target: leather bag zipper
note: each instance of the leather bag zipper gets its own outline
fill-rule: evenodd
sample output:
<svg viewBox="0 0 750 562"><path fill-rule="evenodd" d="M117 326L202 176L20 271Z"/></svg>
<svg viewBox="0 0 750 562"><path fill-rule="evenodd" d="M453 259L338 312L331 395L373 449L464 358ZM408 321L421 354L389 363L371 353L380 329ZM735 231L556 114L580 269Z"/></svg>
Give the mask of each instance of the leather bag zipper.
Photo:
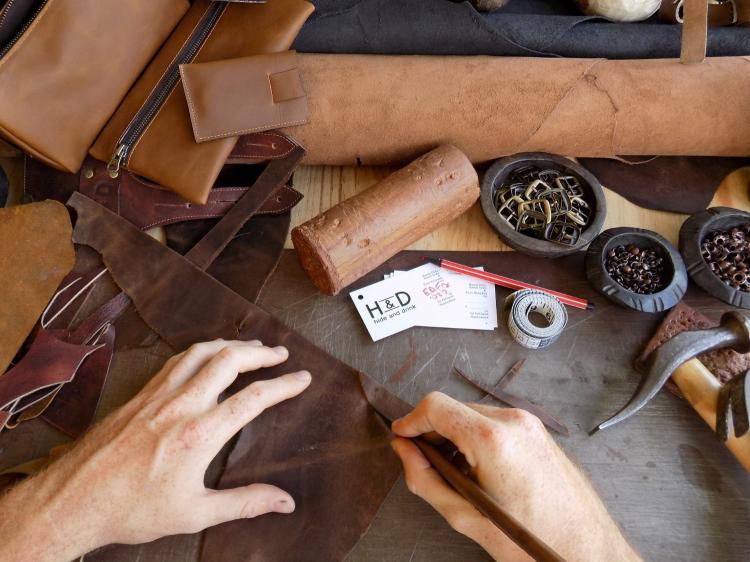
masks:
<svg viewBox="0 0 750 562"><path fill-rule="evenodd" d="M214 1L206 11L185 44L174 59L147 99L125 129L117 141L115 151L107 166L107 170L111 178L117 178L121 167L127 165L131 150L138 141L149 124L180 80L179 68L180 64L188 64L195 58L227 7L227 2Z"/></svg>
<svg viewBox="0 0 750 562"><path fill-rule="evenodd" d="M25 33L41 12L48 2L50 0L44 0L38 7L32 15L26 22L20 30L15 34L13 38L4 45L0 51L0 59L2 59L12 48Z"/></svg>

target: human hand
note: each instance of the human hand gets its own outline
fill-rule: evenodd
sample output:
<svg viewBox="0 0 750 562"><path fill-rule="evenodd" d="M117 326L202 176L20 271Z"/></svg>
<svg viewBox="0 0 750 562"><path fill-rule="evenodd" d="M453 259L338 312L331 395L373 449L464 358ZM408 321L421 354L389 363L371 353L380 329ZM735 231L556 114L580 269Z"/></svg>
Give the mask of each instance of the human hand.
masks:
<svg viewBox="0 0 750 562"><path fill-rule="evenodd" d="M414 444L406 439L423 435L428 439L443 438L452 442L462 453L481 487L513 516L567 561L598 562L602 560L633 561L641 560L628 544L589 482L555 443L535 416L523 410L490 407L477 404L465 405L437 391L427 396L412 413L393 423L393 431L398 437L391 443L404 464L406 482L410 490L433 506L453 528L478 543L496 560L525 562L532 559L442 479Z"/></svg>
<svg viewBox="0 0 750 562"><path fill-rule="evenodd" d="M258 342L215 341L193 345L189 350L170 359L137 396L94 428L72 450L43 473L16 487L0 502L0 512L15 514L11 517L0 517L0 560L69 560L104 544L148 542L167 535L197 532L207 527L234 519L255 517L269 512L290 513L296 508L293 498L281 489L260 483L236 489L217 491L204 487L205 472L210 462L228 440L267 408L302 393L312 381L309 373L304 371L254 383L217 405L219 395L231 385L239 373L282 364L289 355L285 347L269 348Z"/></svg>

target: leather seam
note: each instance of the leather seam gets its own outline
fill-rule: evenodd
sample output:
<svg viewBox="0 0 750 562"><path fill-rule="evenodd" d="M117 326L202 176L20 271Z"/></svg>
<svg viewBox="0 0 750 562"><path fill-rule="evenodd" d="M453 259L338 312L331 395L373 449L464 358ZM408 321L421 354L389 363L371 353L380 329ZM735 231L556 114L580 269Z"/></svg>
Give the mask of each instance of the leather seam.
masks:
<svg viewBox="0 0 750 562"><path fill-rule="evenodd" d="M190 214L192 215L187 215L172 217L158 221L152 223L141 227L141 230L147 230L153 227L169 223L179 222L192 219L215 218L215 217L208 216L200 214Z"/></svg>
<svg viewBox="0 0 750 562"><path fill-rule="evenodd" d="M230 136L237 136L257 132L261 132L267 129L271 129L281 127L298 125L306 123L307 119L278 123L269 123L253 128L223 133L215 135L203 137L198 137L198 140L203 141L207 141Z"/></svg>

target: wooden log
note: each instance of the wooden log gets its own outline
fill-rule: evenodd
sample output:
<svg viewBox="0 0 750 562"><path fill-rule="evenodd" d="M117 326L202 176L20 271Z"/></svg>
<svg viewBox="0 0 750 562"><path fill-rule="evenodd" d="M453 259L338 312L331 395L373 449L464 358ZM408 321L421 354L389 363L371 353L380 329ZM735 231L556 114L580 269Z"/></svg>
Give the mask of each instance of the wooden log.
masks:
<svg viewBox="0 0 750 562"><path fill-rule="evenodd" d="M303 266L316 286L325 294L334 295L412 243L447 223L470 208L477 200L480 192L477 174L467 157L454 146L444 145L422 156L404 168L390 175L369 189L343 202L292 230L292 240Z"/></svg>

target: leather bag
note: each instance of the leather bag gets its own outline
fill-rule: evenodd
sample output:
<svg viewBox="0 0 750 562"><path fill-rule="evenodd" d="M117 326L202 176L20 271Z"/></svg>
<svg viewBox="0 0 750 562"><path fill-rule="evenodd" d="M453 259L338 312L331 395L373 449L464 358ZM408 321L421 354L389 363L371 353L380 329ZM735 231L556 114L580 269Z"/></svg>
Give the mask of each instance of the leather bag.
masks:
<svg viewBox="0 0 750 562"><path fill-rule="evenodd" d="M189 7L188 0L7 0L1 7L0 18L0 136L41 161L56 168L73 172L78 170L94 140L143 70Z"/></svg>
<svg viewBox="0 0 750 562"><path fill-rule="evenodd" d="M276 0L262 4L250 4L243 2L216 2L197 0L175 30L101 133L91 150L93 157L110 163L109 172L116 176L124 168L166 187L194 203L206 204L209 191L238 139L239 133L197 144L192 129L189 109L179 71L181 65L287 51L313 7L304 0Z"/></svg>

